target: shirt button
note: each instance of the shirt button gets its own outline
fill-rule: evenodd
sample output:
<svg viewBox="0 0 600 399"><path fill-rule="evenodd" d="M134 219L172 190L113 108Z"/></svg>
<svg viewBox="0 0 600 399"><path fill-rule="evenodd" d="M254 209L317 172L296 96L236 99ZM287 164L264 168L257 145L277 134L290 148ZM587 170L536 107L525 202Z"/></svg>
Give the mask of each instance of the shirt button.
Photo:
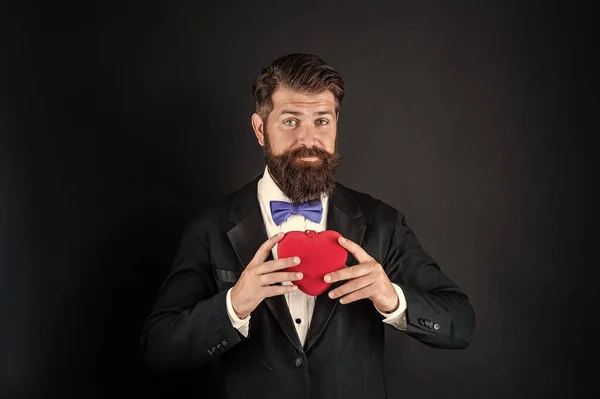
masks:
<svg viewBox="0 0 600 399"><path fill-rule="evenodd" d="M439 330L440 329L440 325L439 323L435 323L433 327L435 330Z"/></svg>
<svg viewBox="0 0 600 399"><path fill-rule="evenodd" d="M301 323L301 319L299 318L298 318L294 321L298 324L300 324Z"/></svg>
<svg viewBox="0 0 600 399"><path fill-rule="evenodd" d="M296 367L300 368L304 367L305 363L304 359L300 357L298 357L295 361L295 363Z"/></svg>

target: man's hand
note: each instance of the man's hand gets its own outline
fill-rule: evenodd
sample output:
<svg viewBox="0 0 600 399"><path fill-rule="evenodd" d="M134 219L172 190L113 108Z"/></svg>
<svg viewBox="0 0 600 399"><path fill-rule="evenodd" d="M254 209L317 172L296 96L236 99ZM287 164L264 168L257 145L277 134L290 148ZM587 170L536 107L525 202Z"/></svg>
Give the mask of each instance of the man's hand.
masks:
<svg viewBox="0 0 600 399"><path fill-rule="evenodd" d="M268 262L264 262L272 248L280 241L285 234L281 233L272 237L263 243L256 253L254 257L242 273L239 280L232 289L231 294L231 303L236 314L240 319L244 319L266 298L293 292L299 288L295 285L270 285L272 284L287 281L294 281L302 279L303 275L299 272L278 272L278 270L284 269L299 264L300 260L298 257L273 260Z"/></svg>
<svg viewBox="0 0 600 399"><path fill-rule="evenodd" d="M334 298L342 297L339 303L346 304L365 298L370 299L378 310L385 313L390 313L396 310L399 305L399 299L395 289L381 265L369 255L357 244L345 238L339 237L339 243L353 255L359 264L330 273L324 276L324 282L331 283L343 280L351 280L333 290L329 294L330 298Z"/></svg>

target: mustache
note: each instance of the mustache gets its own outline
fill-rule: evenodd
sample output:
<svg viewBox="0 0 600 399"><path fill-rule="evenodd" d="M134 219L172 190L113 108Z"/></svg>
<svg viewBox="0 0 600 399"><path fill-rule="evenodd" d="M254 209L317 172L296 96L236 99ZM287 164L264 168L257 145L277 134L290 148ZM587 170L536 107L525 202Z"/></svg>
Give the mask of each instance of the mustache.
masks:
<svg viewBox="0 0 600 399"><path fill-rule="evenodd" d="M321 159L325 159L332 154L327 153L327 152L316 147L306 148L308 147L300 147L293 150L288 151L285 155L286 158L293 158L291 159L310 157L316 157Z"/></svg>

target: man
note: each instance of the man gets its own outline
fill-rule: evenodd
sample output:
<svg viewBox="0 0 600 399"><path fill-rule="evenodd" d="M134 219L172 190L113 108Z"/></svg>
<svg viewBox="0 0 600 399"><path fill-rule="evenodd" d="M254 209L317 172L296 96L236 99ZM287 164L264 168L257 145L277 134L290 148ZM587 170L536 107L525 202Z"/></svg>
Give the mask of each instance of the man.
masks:
<svg viewBox="0 0 600 399"><path fill-rule="evenodd" d="M337 123L343 95L343 83L338 73L315 55L291 54L277 59L258 76L253 84L256 112L252 116L252 125L259 144L264 147L266 166L263 174L209 208L189 225L183 236L179 251L143 330L142 345L146 362L155 368L192 370L219 356L221 389L225 398L386 398L383 364L385 326L409 335L432 347L462 349L469 345L474 328L474 313L467 297L440 269L434 260L422 248L401 213L381 201L336 182L334 176L339 160L337 149ZM285 270L303 260L277 257L277 245L283 232L333 230L343 235L339 242L348 252L347 266L323 277L332 286L316 298L300 291L294 283L304 276Z"/></svg>

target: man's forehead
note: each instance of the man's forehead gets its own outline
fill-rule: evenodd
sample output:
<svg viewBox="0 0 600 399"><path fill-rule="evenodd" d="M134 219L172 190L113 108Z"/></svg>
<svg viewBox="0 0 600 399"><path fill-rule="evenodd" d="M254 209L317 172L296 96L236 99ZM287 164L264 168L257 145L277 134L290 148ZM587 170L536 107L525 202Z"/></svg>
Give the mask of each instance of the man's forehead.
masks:
<svg viewBox="0 0 600 399"><path fill-rule="evenodd" d="M274 92L272 97L274 110L279 110L285 108L320 108L335 108L335 99L332 93L328 90L315 94L310 94L299 92L286 88L279 88Z"/></svg>

